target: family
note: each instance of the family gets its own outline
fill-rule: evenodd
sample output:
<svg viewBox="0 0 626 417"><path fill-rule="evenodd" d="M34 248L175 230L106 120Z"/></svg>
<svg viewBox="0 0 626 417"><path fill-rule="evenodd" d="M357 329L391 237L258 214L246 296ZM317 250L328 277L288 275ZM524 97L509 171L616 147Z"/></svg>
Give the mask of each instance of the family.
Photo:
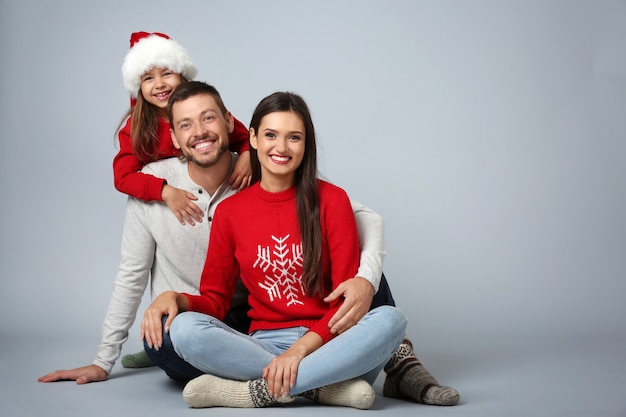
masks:
<svg viewBox="0 0 626 417"><path fill-rule="evenodd" d="M131 35L130 46L122 67L123 82L131 97L131 106L117 130L120 148L113 162L115 188L129 196L123 230L120 264L102 330L102 338L93 364L40 376L39 382L74 380L79 384L106 380L118 359L149 283L152 302L143 315L140 329L145 350L122 357L122 366L130 368L158 365L171 378L186 382L182 397L192 407L263 407L283 405L302 397L319 404L369 409L375 398L373 383L382 370L385 374L383 395L430 405L456 405L460 399L457 390L440 384L416 357L406 332L407 318L397 309L382 269L384 253L382 217L349 197L343 189L318 177L316 134L307 103L299 94L280 91L263 98L255 108L248 128L231 114L215 87L194 79L198 72L185 48L163 33L136 32Z"/></svg>

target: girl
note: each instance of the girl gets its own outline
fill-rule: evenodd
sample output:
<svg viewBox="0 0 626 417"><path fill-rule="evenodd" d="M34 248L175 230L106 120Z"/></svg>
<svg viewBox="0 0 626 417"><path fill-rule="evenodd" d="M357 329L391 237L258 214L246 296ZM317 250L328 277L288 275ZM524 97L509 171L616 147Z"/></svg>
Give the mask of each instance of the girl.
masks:
<svg viewBox="0 0 626 417"><path fill-rule="evenodd" d="M113 162L114 182L116 189L131 196L144 200L165 202L181 224L194 224L202 221L203 211L192 201L198 199L188 191L170 186L165 180L141 172L142 167L150 162L179 155L171 140L169 121L167 115L167 103L172 91L184 81L193 79L198 72L186 50L179 44L162 33L135 32L131 35L130 42L131 47L124 60L122 71L124 85L131 95L131 106L118 129L120 149ZM229 180L233 189L242 189L248 186L251 176L248 136L247 128L239 121L235 119L235 126L229 136L230 150L240 154L233 172Z"/></svg>
<svg viewBox="0 0 626 417"><path fill-rule="evenodd" d="M187 362L206 374L190 381L182 394L191 407L262 407L293 400L295 395L310 398L320 403L365 409L370 407L376 395L371 385L402 339L406 326L406 318L393 306L382 306L368 312L357 324L338 336L331 333L327 323L341 305L341 300L325 303L323 298L349 277L355 276L359 262L359 245L356 225L348 197L342 189L317 178L316 143L314 129L306 103L297 94L278 92L263 99L256 108L250 126L251 158L254 185L220 203L214 215L211 238L200 285L200 296L169 291L157 297L150 308L160 312L170 312L165 327L171 323L170 336L176 352ZM249 292L251 326L249 336L233 330L222 323L230 304L238 275ZM159 345L160 321L156 326L143 319L142 336L150 347ZM254 207L254 215L250 216L249 207ZM177 316L177 311L189 311Z"/></svg>

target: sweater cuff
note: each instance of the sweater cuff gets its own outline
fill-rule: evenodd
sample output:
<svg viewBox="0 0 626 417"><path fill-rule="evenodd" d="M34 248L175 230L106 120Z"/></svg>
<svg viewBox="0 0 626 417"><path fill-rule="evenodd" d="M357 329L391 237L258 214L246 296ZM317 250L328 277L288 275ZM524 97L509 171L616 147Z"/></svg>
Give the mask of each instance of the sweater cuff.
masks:
<svg viewBox="0 0 626 417"><path fill-rule="evenodd" d="M155 177L151 177L148 182L146 186L146 194L148 201L162 201L162 192L163 188L168 182L164 179Z"/></svg>
<svg viewBox="0 0 626 417"><path fill-rule="evenodd" d="M95 359L92 364L97 366L105 370L108 376L109 375L110 375L114 364L105 363L97 359Z"/></svg>
<svg viewBox="0 0 626 417"><path fill-rule="evenodd" d="M382 267L381 263L376 262L372 262L368 263L361 262L358 270L356 276L363 278L370 282L374 289L375 293L377 293L379 288L380 283L382 274Z"/></svg>
<svg viewBox="0 0 626 417"><path fill-rule="evenodd" d="M327 325L323 324L318 324L309 330L317 334L321 337L324 344L333 339L336 335L332 334L329 327Z"/></svg>
<svg viewBox="0 0 626 417"><path fill-rule="evenodd" d="M237 152L240 156L243 152L249 151L250 150L250 146L248 142L247 141L243 143L242 143L237 150Z"/></svg>

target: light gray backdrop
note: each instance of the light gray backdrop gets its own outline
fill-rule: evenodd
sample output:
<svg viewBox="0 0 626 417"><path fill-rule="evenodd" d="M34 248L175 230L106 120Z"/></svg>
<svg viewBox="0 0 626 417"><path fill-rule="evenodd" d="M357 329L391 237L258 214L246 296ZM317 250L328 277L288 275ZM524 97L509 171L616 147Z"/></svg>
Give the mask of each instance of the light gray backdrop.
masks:
<svg viewBox="0 0 626 417"><path fill-rule="evenodd" d="M165 31L188 49L199 69L198 79L214 84L235 116L247 124L258 100L277 89L300 93L310 104L321 144L321 168L324 175L386 218L386 271L397 302L410 319L409 332L424 349L445 349L452 355L474 346L478 349L547 342L555 337L623 337L626 332L624 298L626 290L626 2L622 1L208 1L148 1L120 2L4 0L0 1L0 118L1 272L0 335L13 337L52 334L82 334L96 344L118 263L125 197L113 189L111 162L117 149L114 132L129 102L119 73L132 31Z"/></svg>

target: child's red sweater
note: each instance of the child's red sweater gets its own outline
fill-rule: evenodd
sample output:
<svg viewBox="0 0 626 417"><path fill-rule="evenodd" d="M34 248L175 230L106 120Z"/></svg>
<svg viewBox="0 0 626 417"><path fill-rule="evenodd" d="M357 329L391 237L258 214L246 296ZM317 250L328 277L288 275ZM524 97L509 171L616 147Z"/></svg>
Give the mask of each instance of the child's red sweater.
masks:
<svg viewBox="0 0 626 417"><path fill-rule="evenodd" d="M131 118L129 117L126 123L118 134L120 149L113 161L114 181L115 188L119 191L145 201L162 201L161 194L165 179L159 178L140 172L145 164L133 151L131 136ZM156 151L157 159L161 159L178 156L180 151L174 147L170 133L170 124L159 116L157 131L159 139ZM239 120L235 119L234 130L229 136L229 150L240 153L249 150L248 129Z"/></svg>
<svg viewBox="0 0 626 417"><path fill-rule="evenodd" d="M333 338L327 323L341 305L341 301L331 304L326 303L319 297L305 295L301 280L303 257L299 225L296 210L296 192L295 187L283 192L271 193L263 190L258 183L219 203L215 211L207 256L200 283L200 295L185 294L190 302L189 310L204 313L223 320L229 309L238 276L249 291L250 316L252 320L250 332L261 329L276 329L304 326L320 335L325 342ZM344 281L355 276L359 265L360 252L356 223L349 199L343 189L318 179L320 198L320 217L323 239L322 254L324 283L326 288L326 295Z"/></svg>

